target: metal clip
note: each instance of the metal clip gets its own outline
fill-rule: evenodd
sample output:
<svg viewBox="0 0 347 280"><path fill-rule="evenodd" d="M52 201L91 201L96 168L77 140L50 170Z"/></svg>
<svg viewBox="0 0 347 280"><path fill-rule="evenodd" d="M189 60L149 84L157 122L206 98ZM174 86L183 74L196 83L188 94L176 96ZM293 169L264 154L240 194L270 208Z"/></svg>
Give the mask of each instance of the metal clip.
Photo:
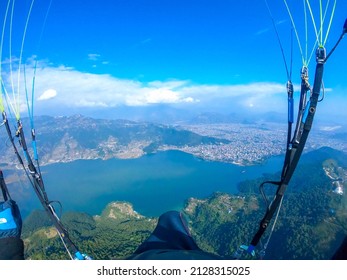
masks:
<svg viewBox="0 0 347 280"><path fill-rule="evenodd" d="M316 59L317 63L321 64L325 63L326 55L326 49L323 47L319 47L318 49L317 47L316 54Z"/></svg>

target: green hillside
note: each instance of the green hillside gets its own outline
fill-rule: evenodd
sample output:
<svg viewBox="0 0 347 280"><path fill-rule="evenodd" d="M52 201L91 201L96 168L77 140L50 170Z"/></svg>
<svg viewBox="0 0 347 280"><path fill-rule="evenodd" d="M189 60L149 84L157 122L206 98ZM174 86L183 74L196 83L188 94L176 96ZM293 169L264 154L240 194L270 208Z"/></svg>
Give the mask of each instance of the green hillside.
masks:
<svg viewBox="0 0 347 280"><path fill-rule="evenodd" d="M144 217L134 212L130 204L122 202L115 202L108 205L100 216L91 216L84 213L71 212L67 213L63 216L62 221L67 229L72 240L78 244L80 250L89 254L95 259L123 259L129 255L145 240L155 227L157 220ZM68 259L69 257L65 251L57 234L54 228L47 226L45 213L41 212L36 212L26 219L23 228L23 237L25 244L25 255L27 259ZM40 221L40 224L36 224L36 231L32 227L32 221Z"/></svg>
<svg viewBox="0 0 347 280"><path fill-rule="evenodd" d="M278 221L265 255L264 259L330 259L332 255L347 232L347 178L346 155L340 152L328 148L324 148L304 155L286 193ZM191 198L187 200L186 205L183 210L188 220L193 236L200 247L205 250L222 256L231 257L239 245L249 243L258 228L261 219L265 211L265 206L258 190L259 184L265 180L278 178L280 174L264 174L264 177L239 183L239 195L232 195L224 193L216 193L205 199ZM133 210L130 204L123 202L115 202L108 205L100 215L93 217L84 213L67 213L63 215L62 220L75 243L79 246L81 251L89 254L95 259L123 259L130 255L149 235L155 227L157 219L145 217ZM64 259L68 258L55 231L49 225L43 212L34 212L25 221L23 231L26 247L26 257L32 259ZM274 190L270 187L266 191L269 198ZM262 242L267 238L266 233Z"/></svg>
<svg viewBox="0 0 347 280"><path fill-rule="evenodd" d="M288 188L276 227L266 252L265 259L329 259L335 251L342 239L347 233L347 197L346 193L347 185L346 155L331 149L325 148L305 155ZM279 174L275 175L265 175L257 180L245 181L239 185L240 195L235 197L227 194L217 194L205 201L191 199L189 205L185 210L190 219L194 235L200 247L219 254L229 256L242 244L248 244L257 230L261 219L265 212L265 205L259 193L258 188L261 182L268 180L275 180L279 178ZM336 193L336 179L342 186L344 193ZM271 198L271 191L271 187L267 191L267 195ZM263 243L268 239L264 236Z"/></svg>

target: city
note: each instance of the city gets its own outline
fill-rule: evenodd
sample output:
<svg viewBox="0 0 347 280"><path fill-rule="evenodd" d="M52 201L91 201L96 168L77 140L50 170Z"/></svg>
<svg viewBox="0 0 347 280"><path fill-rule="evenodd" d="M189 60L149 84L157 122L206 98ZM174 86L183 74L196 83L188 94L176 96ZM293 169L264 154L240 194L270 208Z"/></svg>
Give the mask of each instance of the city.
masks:
<svg viewBox="0 0 347 280"><path fill-rule="evenodd" d="M259 163L270 157L285 154L286 146L287 129L285 125L274 123L265 123L257 125L253 124L243 124L230 123L226 124L183 125L179 128L187 130L206 136L229 140L230 144L206 145L175 147L178 149L196 156L205 160L226 162L241 165L250 165ZM304 152L316 149L325 146L346 152L347 150L347 144L343 141L333 136L333 132L327 131L322 131L318 129L312 131L307 141ZM164 146L161 150L176 149L174 147Z"/></svg>

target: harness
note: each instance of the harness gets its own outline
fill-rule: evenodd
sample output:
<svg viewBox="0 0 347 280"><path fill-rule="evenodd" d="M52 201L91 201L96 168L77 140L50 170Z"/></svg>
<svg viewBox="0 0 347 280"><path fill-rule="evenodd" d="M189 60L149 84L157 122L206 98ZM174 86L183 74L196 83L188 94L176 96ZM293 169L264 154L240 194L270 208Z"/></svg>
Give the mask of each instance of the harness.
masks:
<svg viewBox="0 0 347 280"><path fill-rule="evenodd" d="M296 125L294 133L292 133L293 117L294 114L293 85L291 81L291 69L289 74L281 42L270 10L266 0L265 1L276 31L277 38L280 44L282 54L287 72L288 81L286 86L288 97L288 123L287 140L285 157L280 181L265 181L260 186L260 191L266 203L266 211L260 223L257 231L253 237L249 245L241 245L233 256L238 259L246 252L255 257L255 249L276 213L276 217L267 241L259 255L264 255L276 223L277 219L282 203L285 192L298 164L311 130L318 103L323 99L319 99L320 94L323 84L323 76L325 64L347 32L347 20L345 21L342 32L337 42L327 56L326 51L323 45L323 39L319 40L317 31L316 31L318 46L315 53L316 57L316 64L313 87L310 87L307 63L303 58L304 65L301 70L301 83L300 98ZM267 183L277 187L276 191L271 201L266 196L263 188ZM294 28L297 35L293 19L286 1L284 1L289 13ZM312 8L309 6L312 18ZM327 35L324 41L326 43ZM310 91L310 97L307 96ZM302 51L299 43L300 50ZM331 21L329 27L330 30Z"/></svg>
<svg viewBox="0 0 347 280"><path fill-rule="evenodd" d="M23 168L37 196L45 211L49 217L57 231L65 248L71 259L76 259L80 260L87 259L91 259L88 255L82 254L70 238L66 229L63 225L58 216L46 192L44 183L40 169L36 144L36 139L33 116L34 89L37 63L36 59L33 76L32 85L31 107L30 107L26 79L26 74L25 67L23 68L24 74L24 82L29 118L30 118L31 130L32 149L34 161L29 153L20 116L20 77L22 66L23 53L25 40L30 17L32 12L35 0L32 0L29 9L26 19L21 43L20 50L17 74L17 89L13 79L13 70L12 61L10 62L11 80L11 86L13 103L12 104L4 82L2 78L1 65L0 63L0 109L3 121L1 125L5 126L6 132L19 162ZM8 0L6 8L2 30L2 35L0 45L0 57L2 60L2 51L4 43L4 36L7 24L9 24L10 56L11 57L11 51L12 27L14 15L15 1ZM13 111L16 119L15 136L13 137L5 109L4 103L2 97L3 93L6 98L7 104L10 107L9 112ZM6 201L10 196L1 171L0 183L3 196ZM25 159L25 163L20 154L19 149L15 141L16 137L22 150ZM52 1L50 0L44 21L44 27ZM42 28L40 38L41 40L44 28Z"/></svg>

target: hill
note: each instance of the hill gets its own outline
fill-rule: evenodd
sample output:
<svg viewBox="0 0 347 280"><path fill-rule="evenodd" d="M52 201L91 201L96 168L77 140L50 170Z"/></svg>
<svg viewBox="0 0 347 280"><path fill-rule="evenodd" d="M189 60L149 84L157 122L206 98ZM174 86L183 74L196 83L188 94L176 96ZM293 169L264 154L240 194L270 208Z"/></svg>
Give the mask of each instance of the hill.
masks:
<svg viewBox="0 0 347 280"><path fill-rule="evenodd" d="M128 256L147 238L154 228L156 224L156 220L142 216L133 210L132 206L128 203L122 202L112 202L106 206L103 212L99 215L93 217L85 213L71 212L65 213L62 218L62 222L67 229L72 240L78 244L80 250L89 254L95 259L122 259ZM64 249L58 236L54 228L47 226L49 223L45 213L41 211L34 211L25 221L23 227L23 236L25 247L25 255L26 259L68 259L69 257Z"/></svg>
<svg viewBox="0 0 347 280"><path fill-rule="evenodd" d="M304 155L286 193L277 224L266 252L265 259L330 259L343 238L347 233L347 217L346 213L347 205L347 181L346 154L329 148L323 148ZM226 194L216 194L212 197L204 201L191 199L185 211L189 216L194 235L200 246L206 250L229 256L236 250L239 245L249 243L258 228L261 219L265 212L265 205L259 193L258 188L261 183L268 180L278 180L280 174L266 174L261 178L242 182L239 186L239 196L233 196ZM336 192L336 182L340 183L342 192ZM275 189L269 189L266 194L271 198ZM264 236L263 245L266 240L268 236Z"/></svg>
<svg viewBox="0 0 347 280"><path fill-rule="evenodd" d="M75 115L68 117L51 117L47 116L37 117L35 121L35 126L39 128L36 132L37 145L42 165L50 163L74 161L80 159L99 159L122 158L134 158L139 157L147 153L151 153L169 148L173 149L177 149L188 146L192 147L203 144L210 145L218 145L222 143L229 143L228 140L205 136L186 130L172 126L159 124L118 120L95 119L79 115ZM6 145L0 145L0 158L1 162L11 164L17 160L12 149ZM7 136L5 132L0 135L0 143L7 143ZM30 127L27 119L23 121L23 127L27 128ZM29 132L25 136L30 137Z"/></svg>
<svg viewBox="0 0 347 280"><path fill-rule="evenodd" d="M206 113L199 115L190 122L172 125L124 120L97 119L79 115L56 117L43 116L35 117L36 137L36 144L41 165L79 160L108 159L125 159L136 158L159 151L168 150L179 150L209 161L218 161L242 165L252 165L261 163L270 157L285 154L286 127L285 122L277 123L275 114L268 114L254 120L240 118L236 115L232 114L226 116L216 113ZM347 152L347 146L343 136L346 129L341 126L333 126L318 126L311 134L306 144L304 152L315 150L322 146L326 146ZM9 142L7 134L3 125L3 133L0 133L0 163L3 169L14 170L14 164L18 164L18 160ZM29 153L32 152L29 119L23 119L23 127L26 137ZM10 122L13 136L16 128ZM21 147L17 147L21 155Z"/></svg>
<svg viewBox="0 0 347 280"><path fill-rule="evenodd" d="M266 252L265 259L329 259L338 246L341 240L347 233L347 193L347 175L346 154L329 148L323 148L304 155L295 174L288 188L277 224ZM207 199L192 198L188 199L182 212L187 216L193 236L202 249L223 256L230 257L239 245L249 242L254 234L265 211L265 207L258 190L259 184L265 180L278 178L280 174L266 174L261 178L242 182L239 186L239 194L233 195L222 193L216 193ZM68 229L72 238L83 252L87 252L96 259L126 258L147 238L156 225L157 219L145 217L135 211L129 203L123 202L114 202L109 204L99 216L91 216L84 213L65 213L61 219ZM23 234L25 241L27 258L38 259L63 259L67 257L58 238L54 234L42 212L34 212L24 223ZM266 193L270 197L274 190L270 188ZM337 186L341 187L341 192L336 192Z"/></svg>

